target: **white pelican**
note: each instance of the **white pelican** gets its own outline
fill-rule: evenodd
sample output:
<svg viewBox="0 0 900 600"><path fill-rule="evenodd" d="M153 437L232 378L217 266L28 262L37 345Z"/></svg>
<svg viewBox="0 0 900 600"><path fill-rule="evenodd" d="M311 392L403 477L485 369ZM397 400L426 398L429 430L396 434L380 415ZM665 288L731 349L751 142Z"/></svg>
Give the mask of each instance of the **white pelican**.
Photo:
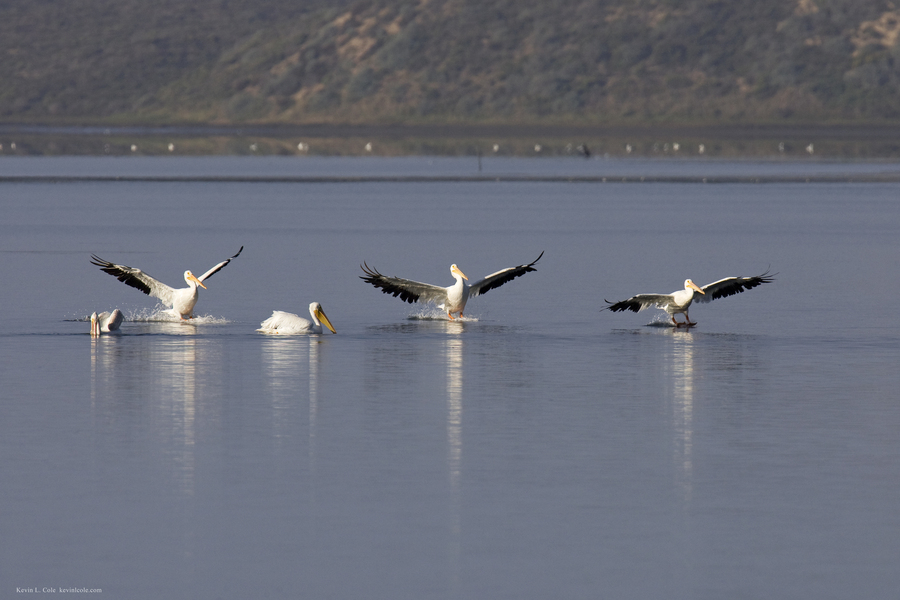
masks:
<svg viewBox="0 0 900 600"><path fill-rule="evenodd" d="M471 284L467 284L468 278L454 263L449 269L457 283L447 288L395 277L387 277L365 264L361 267L366 274L360 278L387 293L410 303L420 301L431 302L447 312L450 320L454 320L453 313L458 313L461 318L468 299L485 293L528 272L536 271L534 266L542 256L543 251L536 260L530 263L501 270Z"/></svg>
<svg viewBox="0 0 900 600"><path fill-rule="evenodd" d="M118 330L121 324L124 320L124 315L120 310L116 309L111 312L103 312L98 315L95 311L90 317L91 325L91 329L90 333L92 337L96 337L100 336L101 332L110 332Z"/></svg>
<svg viewBox="0 0 900 600"><path fill-rule="evenodd" d="M272 334L319 334L323 332L322 323L333 333L337 333L318 302L314 302L309 305L309 311L313 321L305 319L295 314L275 310L271 317L262 322L258 332Z"/></svg>
<svg viewBox="0 0 900 600"><path fill-rule="evenodd" d="M120 281L158 299L183 319L193 318L193 309L198 299L198 286L206 288L203 282L224 267L233 259L239 256L243 249L243 245L238 252L230 258L216 265L199 277L194 276L190 270L184 272L184 278L189 287L175 289L159 281L143 272L139 269L112 263L93 255L91 263L101 268L101 270L114 276Z"/></svg>
<svg viewBox="0 0 900 600"><path fill-rule="evenodd" d="M629 310L637 312L652 306L665 310L670 315L675 326L691 326L697 324L689 319L688 310L693 301L707 303L719 298L730 296L756 287L762 284L774 281L774 276L769 276L768 271L758 276L752 277L729 277L704 286L700 288L689 279L684 282L685 289L668 294L639 294L621 302L613 303L605 300L608 304L607 309L614 312ZM685 323L680 323L674 318L677 313L682 313L685 318ZM697 291L701 295L694 295Z"/></svg>

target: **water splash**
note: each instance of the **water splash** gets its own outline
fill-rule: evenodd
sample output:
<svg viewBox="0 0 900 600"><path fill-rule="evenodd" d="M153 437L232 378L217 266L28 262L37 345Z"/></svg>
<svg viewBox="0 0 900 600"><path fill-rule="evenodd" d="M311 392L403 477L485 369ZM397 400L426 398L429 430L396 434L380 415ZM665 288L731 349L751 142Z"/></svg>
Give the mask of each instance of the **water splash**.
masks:
<svg viewBox="0 0 900 600"><path fill-rule="evenodd" d="M157 306L151 309L139 309L125 313L127 322L152 323L176 323L187 322L193 325L222 324L227 324L232 322L222 317L217 317L209 315L198 315L189 320L184 320L170 309L168 309Z"/></svg>
<svg viewBox="0 0 900 600"><path fill-rule="evenodd" d="M667 313L656 313L647 326L656 327L674 327L671 318Z"/></svg>
<svg viewBox="0 0 900 600"><path fill-rule="evenodd" d="M449 321L449 319L446 312L439 308L431 306L424 306L417 311L407 316L407 320L436 321ZM455 317L453 321L470 322L478 322L478 317L465 316L459 317Z"/></svg>

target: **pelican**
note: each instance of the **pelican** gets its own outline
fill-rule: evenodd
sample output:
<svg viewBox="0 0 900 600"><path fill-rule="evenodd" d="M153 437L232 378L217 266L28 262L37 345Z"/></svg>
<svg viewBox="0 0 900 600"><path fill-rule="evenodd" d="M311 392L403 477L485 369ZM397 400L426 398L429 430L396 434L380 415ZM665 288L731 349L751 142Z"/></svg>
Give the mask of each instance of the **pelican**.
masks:
<svg viewBox="0 0 900 600"><path fill-rule="evenodd" d="M689 319L688 310L693 301L707 303L713 300L737 294L756 287L762 284L774 282L774 275L770 276L767 271L761 275L753 277L729 277L709 284L700 288L690 279L685 280L684 289L668 294L639 294L621 302L613 303L605 300L608 304L607 309L614 312L629 310L638 312L652 306L665 310L670 315L675 326L692 326L697 324ZM674 318L679 312L685 316L685 322L680 323Z"/></svg>
<svg viewBox="0 0 900 600"><path fill-rule="evenodd" d="M124 320L124 315L120 310L116 309L111 312L103 312L98 315L95 311L90 317L91 325L91 329L90 333L92 337L99 337L102 332L110 332L118 330L121 324Z"/></svg>
<svg viewBox="0 0 900 600"><path fill-rule="evenodd" d="M323 324L333 333L337 333L318 302L314 302L309 305L309 311L313 321L311 321L294 314L282 311L274 311L271 317L262 322L258 332L270 334L323 334Z"/></svg>
<svg viewBox="0 0 900 600"><path fill-rule="evenodd" d="M467 283L468 278L455 264L451 265L450 272L457 282L447 288L395 277L387 277L365 264L361 267L366 274L360 278L385 292L410 303L420 301L431 302L447 312L449 319L454 320L453 313L458 313L461 318L468 299L485 293L528 272L536 271L535 265L542 256L543 251L536 260L530 263L501 270L471 284Z"/></svg>
<svg viewBox="0 0 900 600"><path fill-rule="evenodd" d="M194 276L190 270L184 271L184 278L189 287L175 289L163 283L148 275L139 269L113 263L104 260L93 254L91 263L100 267L102 271L114 276L120 281L158 299L183 319L193 318L193 311L198 299L198 286L207 289L203 282L224 267L233 259L239 256L243 249L243 245L237 253L230 258L217 264L199 277Z"/></svg>

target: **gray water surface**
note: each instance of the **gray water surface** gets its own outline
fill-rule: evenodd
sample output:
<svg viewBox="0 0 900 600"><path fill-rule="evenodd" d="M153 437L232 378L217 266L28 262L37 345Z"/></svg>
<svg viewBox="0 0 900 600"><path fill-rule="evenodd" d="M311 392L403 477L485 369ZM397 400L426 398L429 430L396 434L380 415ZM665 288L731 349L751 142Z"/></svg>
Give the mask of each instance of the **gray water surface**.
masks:
<svg viewBox="0 0 900 600"><path fill-rule="evenodd" d="M896 598L900 552L900 318L897 313L900 200L897 184L702 184L519 182L318 183L114 182L0 183L0 381L0 548L0 597L21 597L16 588L101 588L103 598L819 598ZM387 274L449 286L451 262L473 279L538 257L538 270L470 301L465 322L448 322L436 311L384 295L358 278L363 260ZM732 275L758 275L770 267L775 283L691 309L695 329L668 328L656 311L610 314L603 301L679 289L687 276L702 285ZM185 268L199 274L243 247L243 254L205 283L193 323L164 322L153 300L90 265L90 255L133 266L179 288ZM279 339L254 332L274 308L300 314L319 300L339 334ZM422 172L422 159L319 159L325 172L351 176L366 168L401 174ZM117 172L110 159L32 159L30 173ZM259 173L286 168L266 160L223 158L197 162L208 173ZM120 333L91 339L85 317L115 307L127 314ZM571 163L509 160L507 172L565 172ZM758 163L716 162L713 169L743 175L765 172ZM158 173L169 168L157 160L134 158L127 171ZM835 164L816 167L835 172L880 170L886 165ZM457 172L457 159L429 159L435 172ZM643 161L619 161L620 170L640 174ZM13 173L23 163L1 159L0 174ZM688 162L689 172L703 174L709 165Z"/></svg>

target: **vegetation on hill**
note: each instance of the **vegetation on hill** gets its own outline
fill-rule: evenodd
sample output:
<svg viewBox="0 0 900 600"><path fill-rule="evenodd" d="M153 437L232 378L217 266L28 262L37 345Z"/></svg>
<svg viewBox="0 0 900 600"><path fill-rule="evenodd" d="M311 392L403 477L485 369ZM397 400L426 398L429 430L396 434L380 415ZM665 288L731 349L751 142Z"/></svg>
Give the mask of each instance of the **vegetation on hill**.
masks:
<svg viewBox="0 0 900 600"><path fill-rule="evenodd" d="M900 8L884 0L610 0L551 2L528 0L365 0L359 2L278 0L11 0L0 5L0 118L7 121L280 122L502 122L587 123L668 122L884 121L900 119Z"/></svg>

